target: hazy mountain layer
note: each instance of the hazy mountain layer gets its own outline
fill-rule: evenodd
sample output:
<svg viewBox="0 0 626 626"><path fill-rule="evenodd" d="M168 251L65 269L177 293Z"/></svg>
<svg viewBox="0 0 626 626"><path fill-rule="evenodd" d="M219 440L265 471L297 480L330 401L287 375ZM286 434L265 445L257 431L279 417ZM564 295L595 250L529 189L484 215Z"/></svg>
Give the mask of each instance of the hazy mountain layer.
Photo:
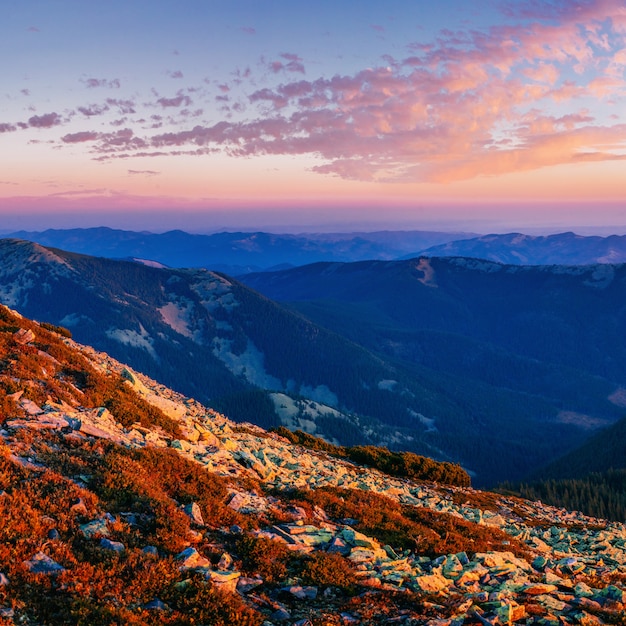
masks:
<svg viewBox="0 0 626 626"><path fill-rule="evenodd" d="M509 264L522 265L584 265L602 263L626 263L626 235L613 235L605 237L595 236L582 236L569 232L546 236L531 236L518 233L502 234L492 234L469 239L457 240L436 245L418 252L419 254L432 257L455 256L478 258Z"/></svg>
<svg viewBox="0 0 626 626"><path fill-rule="evenodd" d="M367 233L310 233L295 235L285 234L229 232L207 235L191 234L181 231L172 231L160 234L101 228L54 230L35 232L20 231L7 236L89 255L110 258L129 258L159 262L171 267L202 267L235 275L282 265L296 266L319 261L351 261L367 259L393 259L434 245L469 236L469 233L451 233L420 231L386 231Z"/></svg>

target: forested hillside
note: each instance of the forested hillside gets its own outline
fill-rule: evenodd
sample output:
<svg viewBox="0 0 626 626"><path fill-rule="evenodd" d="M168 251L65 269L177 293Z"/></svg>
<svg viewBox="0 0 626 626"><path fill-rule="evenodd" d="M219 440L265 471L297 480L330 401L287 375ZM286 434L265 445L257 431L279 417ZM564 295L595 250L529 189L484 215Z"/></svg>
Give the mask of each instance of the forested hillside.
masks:
<svg viewBox="0 0 626 626"><path fill-rule="evenodd" d="M583 511L588 515L622 522L626 521L626 469L611 469L604 472L594 472L583 478L561 479L552 479L513 486L507 485L502 488L512 490L525 498L541 501L554 506Z"/></svg>

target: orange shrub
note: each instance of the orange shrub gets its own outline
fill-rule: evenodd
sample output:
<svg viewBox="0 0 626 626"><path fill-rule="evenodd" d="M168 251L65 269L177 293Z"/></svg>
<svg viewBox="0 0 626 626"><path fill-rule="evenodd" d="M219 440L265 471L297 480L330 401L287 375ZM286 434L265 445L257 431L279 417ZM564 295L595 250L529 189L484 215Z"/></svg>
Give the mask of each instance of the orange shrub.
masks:
<svg viewBox="0 0 626 626"><path fill-rule="evenodd" d="M350 561L337 553L314 552L304 563L301 574L303 582L310 585L321 586L334 586L349 591L353 589L357 579L354 570Z"/></svg>
<svg viewBox="0 0 626 626"><path fill-rule="evenodd" d="M246 535L236 542L236 551L242 563L243 570L250 575L260 574L264 581L270 583L277 583L286 576L288 563L291 557L291 552L284 543L264 537L257 537Z"/></svg>

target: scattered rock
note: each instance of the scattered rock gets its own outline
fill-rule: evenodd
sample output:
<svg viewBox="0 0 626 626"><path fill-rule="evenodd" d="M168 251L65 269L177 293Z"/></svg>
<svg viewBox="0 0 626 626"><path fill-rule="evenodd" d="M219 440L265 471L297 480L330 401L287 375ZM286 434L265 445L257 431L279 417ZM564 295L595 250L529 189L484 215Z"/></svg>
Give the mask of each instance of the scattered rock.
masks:
<svg viewBox="0 0 626 626"><path fill-rule="evenodd" d="M303 600L307 599L311 600L316 598L318 594L318 588L314 586L304 586L295 585L283 588L282 591L290 594L294 597L298 599Z"/></svg>
<svg viewBox="0 0 626 626"><path fill-rule="evenodd" d="M65 571L65 568L44 553L42 552L38 552L29 560L23 562L24 566L32 573L39 574L54 575L59 573Z"/></svg>
<svg viewBox="0 0 626 626"><path fill-rule="evenodd" d="M228 593L233 593L237 590L238 581L241 576L241 572L215 570L208 568L204 570L205 577L210 580L216 588Z"/></svg>
<svg viewBox="0 0 626 626"><path fill-rule="evenodd" d="M290 620L291 618L291 613L286 609L282 607L272 613L270 619L273 621L278 621L278 622Z"/></svg>
<svg viewBox="0 0 626 626"><path fill-rule="evenodd" d="M420 622L432 626L460 626L463 622L487 624L599 624L622 618L626 596L622 581L626 573L626 525L603 521L537 503L509 500L501 495L489 503L495 510L483 510L472 503L472 489L445 489L391 477L291 445L278 436L268 435L256 427L236 428L224 417L120 366L109 358L84 349L84 354L96 360L101 370L121 373L129 387L179 421L184 437L173 441L160 429L152 429L136 424L125 430L107 409L73 406L50 399L41 406L23 397L22 391L10 396L16 403L16 416L4 422L0 436L20 465L40 471L42 466L35 454L13 443L15 429L55 431L49 436L80 442L91 436L130 447L171 447L220 476L251 478L276 491L287 488L343 487L381 493L404 505L422 507L505 532L534 554L523 559L508 551L447 554L434 559L396 550L357 530L359 520L330 521L323 510L280 506L262 490L231 490L228 507L244 515L282 512L281 523L262 529L262 536L280 538L299 556L315 551L335 552L348 557L365 594L408 589L420 594L419 605L429 615ZM223 552L217 565L191 546L174 557L181 570L194 570L220 589L241 594L248 602L261 606L274 622L289 622L306 614L295 607L313 599L331 603L333 590L320 599L317 587L302 586L299 578L282 581L287 607L280 606L268 592L255 596L254 589L264 584L262 577L242 577L229 553ZM106 517L81 524L80 531L86 538L99 540L101 548L121 553L125 545L111 540ZM62 571L64 567L40 551L23 565L31 572L52 575ZM193 523L196 545L209 536L199 506L193 502L183 508ZM80 500L71 507L72 515L89 519L86 503ZM389 617L385 623L417 624L407 613ZM158 611L170 610L156 597L142 608ZM52 518L45 524L51 541L60 539ZM344 612L337 623L359 623L359 617ZM141 527L141 519L118 514L135 529ZM243 529L236 524L220 532L238 535ZM89 477L73 477L79 485L89 487ZM160 552L152 545L142 551L158 558ZM9 585L8 577L0 572L0 588ZM607 584L608 574L614 574L615 584Z"/></svg>
<svg viewBox="0 0 626 626"><path fill-rule="evenodd" d="M263 584L264 580L260 577L253 578L241 576L237 581L237 591L242 594L246 594L250 592L257 587Z"/></svg>
<svg viewBox="0 0 626 626"><path fill-rule="evenodd" d="M107 523L105 519L96 519L98 520L93 520L84 524L80 525L79 529L83 535L87 538L108 537L110 534Z"/></svg>
<svg viewBox="0 0 626 626"><path fill-rule="evenodd" d="M124 544L120 542L111 540L105 537L100 539L100 547L103 549L115 552L124 552L125 548Z"/></svg>
<svg viewBox="0 0 626 626"><path fill-rule="evenodd" d="M70 508L71 513L75 515L80 515L87 516L88 512L87 508L84 502L80 497L72 505Z"/></svg>
<svg viewBox="0 0 626 626"><path fill-rule="evenodd" d="M13 337L18 344L24 345L30 343L34 341L36 337L33 331L30 329L21 328L13 334Z"/></svg>
<svg viewBox="0 0 626 626"><path fill-rule="evenodd" d="M232 569L234 563L231 555L226 552L224 552L221 556L217 566L217 570L228 570Z"/></svg>
<svg viewBox="0 0 626 626"><path fill-rule="evenodd" d="M189 547L176 555L175 559L179 562L179 567L182 569L193 569L197 568L210 567L211 563L207 558L203 556L193 547Z"/></svg>
<svg viewBox="0 0 626 626"><path fill-rule="evenodd" d="M169 611L170 607L158 598L155 598L149 602L142 605L142 608L153 611Z"/></svg>
<svg viewBox="0 0 626 626"><path fill-rule="evenodd" d="M198 504L194 502L195 503L188 504L183 507L183 510L187 516L191 519L192 522L198 526L202 527L205 525L200 508Z"/></svg>
<svg viewBox="0 0 626 626"><path fill-rule="evenodd" d="M450 586L450 581L439 574L432 574L430 575L425 575L416 577L411 580L411 586L417 590L426 593L439 593Z"/></svg>

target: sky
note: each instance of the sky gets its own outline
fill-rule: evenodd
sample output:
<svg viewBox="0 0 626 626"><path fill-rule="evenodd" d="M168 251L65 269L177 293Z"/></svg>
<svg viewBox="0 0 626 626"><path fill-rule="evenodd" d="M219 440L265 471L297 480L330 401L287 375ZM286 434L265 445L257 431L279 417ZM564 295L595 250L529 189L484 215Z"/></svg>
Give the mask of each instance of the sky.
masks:
<svg viewBox="0 0 626 626"><path fill-rule="evenodd" d="M460 229L484 232L577 230L626 232L626 2L622 0L384 0L264 0L22 0L2 3L0 37L0 231L104 225L157 232L174 228L197 232L240 229L292 230Z"/></svg>

